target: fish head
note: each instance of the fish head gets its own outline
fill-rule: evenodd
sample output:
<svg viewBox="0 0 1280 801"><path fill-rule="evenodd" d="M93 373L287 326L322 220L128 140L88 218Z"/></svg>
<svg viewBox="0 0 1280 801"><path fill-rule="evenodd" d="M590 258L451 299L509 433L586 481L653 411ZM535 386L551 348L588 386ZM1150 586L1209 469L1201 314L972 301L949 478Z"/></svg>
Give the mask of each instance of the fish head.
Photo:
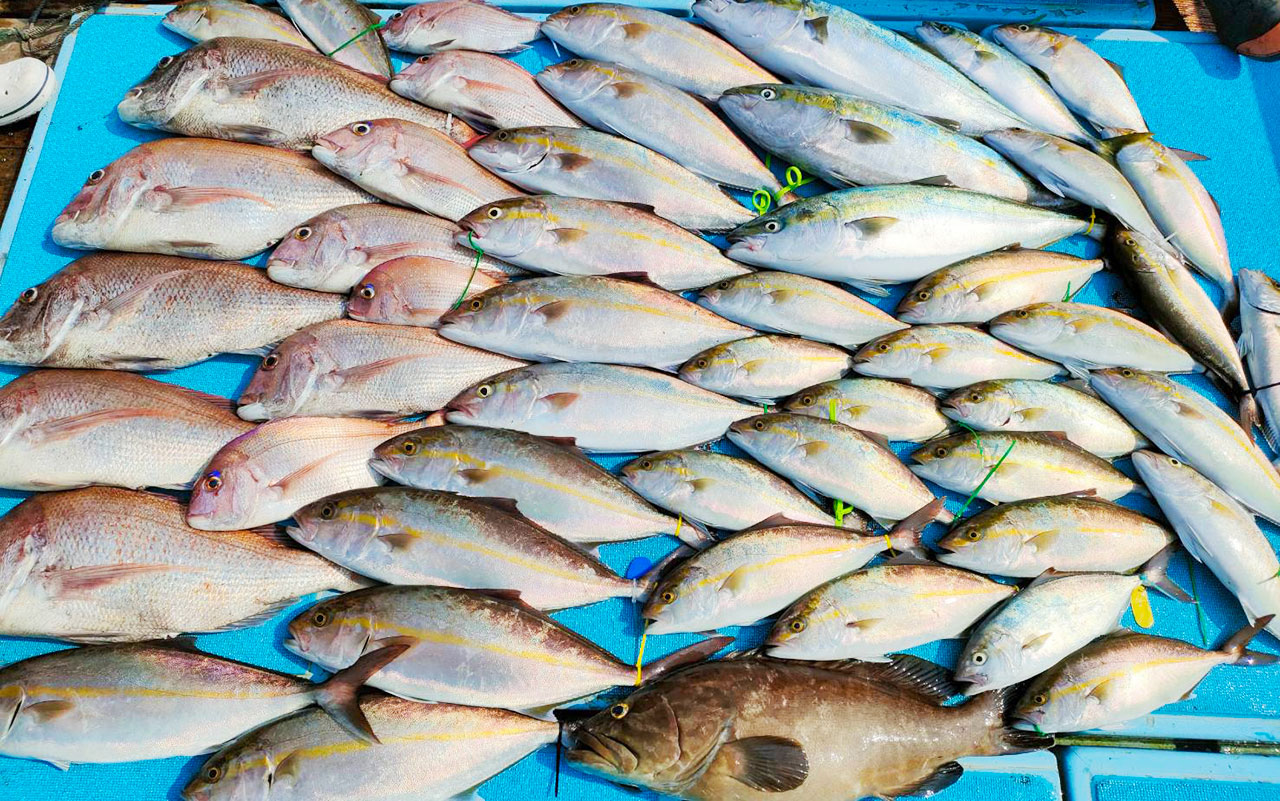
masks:
<svg viewBox="0 0 1280 801"><path fill-rule="evenodd" d="M415 324L416 305L410 292L413 285L412 268L413 256L403 259L394 259L377 266L352 287L348 303L348 314L354 319L363 321L396 324Z"/></svg>
<svg viewBox="0 0 1280 801"><path fill-rule="evenodd" d="M1066 678L1061 670L1053 670L1041 675L1029 685L1010 716L1015 727L1049 732L1074 731L1092 728L1085 723L1090 706L1098 706L1099 701L1082 687L1060 688L1056 686L1058 678Z"/></svg>
<svg viewBox="0 0 1280 801"><path fill-rule="evenodd" d="M733 386L750 373L750 368L739 356L737 348L731 342L714 346L697 354L684 363L678 370L680 378L693 385L714 391L718 388L722 390Z"/></svg>
<svg viewBox="0 0 1280 801"><path fill-rule="evenodd" d="M577 52L587 49L591 50L625 41L629 36L624 27L628 21L621 16L616 9L607 4L588 3L568 6L548 16L541 24L542 33L557 43Z"/></svg>
<svg viewBox="0 0 1280 801"><path fill-rule="evenodd" d="M541 413L546 403L543 399L537 372L530 368L516 368L488 378L464 390L446 405L446 420L450 423L501 428L520 429L520 424Z"/></svg>
<svg viewBox="0 0 1280 801"><path fill-rule="evenodd" d="M1137 132L1115 139L1104 141L1102 147L1105 153L1111 155L1118 166L1125 170L1126 176L1132 170L1147 174L1170 171L1175 165L1171 161L1179 158L1156 141L1150 132Z"/></svg>
<svg viewBox="0 0 1280 801"><path fill-rule="evenodd" d="M223 530L236 527L254 512L264 494L275 493L270 480L239 446L243 440L256 432L255 428L231 441L215 455L193 486L187 513L187 521L192 527L203 530Z"/></svg>
<svg viewBox="0 0 1280 801"><path fill-rule="evenodd" d="M469 468L483 467L483 463L464 453L454 427L445 425L419 429L390 439L376 447L370 465L374 471L397 483L416 487L456 491L465 487L465 482L458 475L459 471Z"/></svg>
<svg viewBox="0 0 1280 801"><path fill-rule="evenodd" d="M965 28L938 21L925 21L916 27L916 32L921 41L963 72L967 73L980 65L985 60L990 58L992 53L991 47L981 37Z"/></svg>
<svg viewBox="0 0 1280 801"><path fill-rule="evenodd" d="M559 225L552 217L546 201L536 196L503 199L473 210L457 222L462 231L454 240L461 246L468 247L477 246L487 254L505 259L519 256L549 238L554 239L553 231Z"/></svg>
<svg viewBox="0 0 1280 801"><path fill-rule="evenodd" d="M1250 269L1240 269L1237 274L1240 296L1242 302L1260 311L1273 314L1280 314L1280 284L1262 271Z"/></svg>
<svg viewBox="0 0 1280 801"><path fill-rule="evenodd" d="M1010 393L1004 390L1000 380L981 382L955 390L941 401L939 405L940 411L949 418L979 427L985 430L1001 429L1010 423L1019 410L1018 405Z"/></svg>
<svg viewBox="0 0 1280 801"><path fill-rule="evenodd" d="M407 50L414 40L436 40L436 46L424 45L419 41L414 49L424 52L435 52L437 47L447 47L456 36L456 31L450 27L450 16L456 17L458 9L465 9L472 0L456 0L452 1L416 4L393 13L379 33L388 47L399 50Z"/></svg>
<svg viewBox="0 0 1280 801"><path fill-rule="evenodd" d="M544 318L540 315L536 289L532 289L524 281L498 286L465 298L459 305L443 314L439 322L441 334L452 341L473 346L500 349L500 343L515 343L531 328L539 327ZM547 302L555 302L549 296Z"/></svg>
<svg viewBox="0 0 1280 801"><path fill-rule="evenodd" d="M393 91L403 96L447 104L454 103L473 105L475 101L467 98L472 94L468 88L470 81L466 76L470 70L474 74L475 67L464 62L468 57L465 51L450 50L419 57L391 78L388 85Z"/></svg>
<svg viewBox="0 0 1280 801"><path fill-rule="evenodd" d="M327 212L292 229L275 247L266 264L268 276L276 282L296 287L326 291L346 291L350 286L333 282L338 272L358 272L369 260L367 253L360 248L358 235L345 217L334 212Z"/></svg>
<svg viewBox="0 0 1280 801"><path fill-rule="evenodd" d="M365 592L357 591L320 602L299 614L288 625L289 638L283 642L284 647L296 655L330 669L339 669L351 665L369 650L376 650L378 646L370 646L376 634L376 599L370 599Z"/></svg>
<svg viewBox="0 0 1280 801"><path fill-rule="evenodd" d="M1203 495L1205 486L1209 482L1193 468L1176 458L1162 453L1148 450L1139 450L1131 454L1132 462L1143 483L1149 487L1160 496L1185 498Z"/></svg>
<svg viewBox="0 0 1280 801"><path fill-rule="evenodd" d="M0 319L0 363L37 365L49 359L59 348L70 330L78 321L84 308L91 303L96 305L102 301L96 288L88 277L73 263L41 284L23 289L13 303Z"/></svg>
<svg viewBox="0 0 1280 801"><path fill-rule="evenodd" d="M403 144L399 120L375 119L354 122L318 137L312 149L312 155L318 161L343 176L355 180L365 175L384 171L399 163L410 155Z"/></svg>
<svg viewBox="0 0 1280 801"><path fill-rule="evenodd" d="M304 546L340 561L348 561L366 556L376 544L380 534L400 531L395 518L394 510L388 508L401 497L398 493L387 494L382 491L354 490L330 496L309 504L293 514L296 525L287 528L288 535Z"/></svg>
<svg viewBox="0 0 1280 801"><path fill-rule="evenodd" d="M835 111L835 100L830 92L778 84L758 84L729 88L716 101L726 115L740 128L750 133L753 139L769 142L772 147L803 147L816 140L826 138L832 128L842 121Z"/></svg>
<svg viewBox="0 0 1280 801"><path fill-rule="evenodd" d="M1164 375L1125 367L1092 370L1089 374L1089 384L1107 403L1123 413L1126 409L1130 410L1142 408L1167 408L1176 385Z"/></svg>
<svg viewBox="0 0 1280 801"><path fill-rule="evenodd" d="M1005 565L1016 561L1026 534L995 521L974 516L959 522L943 535L935 545L939 560L945 564L982 571L989 569L991 565Z"/></svg>
<svg viewBox="0 0 1280 801"><path fill-rule="evenodd" d="M1057 147L1060 143L1049 134L1022 128L1008 128L983 134L982 141L1017 164L1036 163L1038 153L1043 150Z"/></svg>
<svg viewBox="0 0 1280 801"><path fill-rule="evenodd" d="M1015 54L1022 60L1034 66L1038 66L1051 62L1070 38L1066 35L1045 27L1023 23L1000 25L992 33L992 38Z"/></svg>
<svg viewBox="0 0 1280 801"><path fill-rule="evenodd" d="M1010 633L997 625L980 625L980 628L968 640L957 662L954 674L955 681L970 684L964 691L966 695L975 695L991 686L1001 684L1006 676L1015 675L1024 660L1025 651Z"/></svg>
<svg viewBox="0 0 1280 801"><path fill-rule="evenodd" d="M780 658L822 658L813 656L813 648L835 648L841 645L853 645L860 636L857 626L846 626L846 617L823 593L814 591L801 598L781 614L770 631L764 644L769 656Z"/></svg>
<svg viewBox="0 0 1280 801"><path fill-rule="evenodd" d="M164 26L188 38L198 42L213 38L212 23L214 12L211 3L199 0L178 5L166 14L162 21Z"/></svg>
<svg viewBox="0 0 1280 801"><path fill-rule="evenodd" d="M722 577L715 577L705 568L687 561L664 574L641 610L641 616L646 622L646 633L653 635L696 630L700 630L701 622L711 617L729 600L728 593L721 590Z"/></svg>
<svg viewBox="0 0 1280 801"><path fill-rule="evenodd" d="M1032 350L1042 348L1071 335L1071 327L1076 315L1061 304L1049 303L1036 303L1000 314L988 322L988 331L994 336L1010 344Z"/></svg>
<svg viewBox="0 0 1280 801"><path fill-rule="evenodd" d="M890 377L909 376L928 367L932 359L926 343L920 340L915 329L907 328L884 335L865 344L855 352L853 359L855 372L871 376Z"/></svg>
<svg viewBox="0 0 1280 801"><path fill-rule="evenodd" d="M687 499L694 493L697 476L690 471L683 453L679 451L663 451L642 456L624 465L619 472L622 481L642 496L660 505L667 506L671 503Z"/></svg>
<svg viewBox="0 0 1280 801"><path fill-rule="evenodd" d="M337 381L335 375L340 367L315 335L305 329L289 337L265 356L239 399L238 415L244 420L257 421L300 414L317 390L334 388Z"/></svg>
<svg viewBox="0 0 1280 801"><path fill-rule="evenodd" d="M586 101L613 84L630 81L631 75L623 76L618 74L616 65L579 58L574 58L548 66L535 75L536 82L562 103L571 104Z"/></svg>
<svg viewBox="0 0 1280 801"><path fill-rule="evenodd" d="M553 145L553 133L545 126L502 129L489 134L473 144L468 151L469 155L483 167L501 175L510 175L528 172L538 167L551 152Z"/></svg>
<svg viewBox="0 0 1280 801"><path fill-rule="evenodd" d="M967 433L955 435L932 441L913 452L910 456L913 463L908 466L917 476L943 486L976 486L998 456L990 445L984 446L976 436Z"/></svg>
<svg viewBox="0 0 1280 801"><path fill-rule="evenodd" d="M899 303L895 316L901 321L912 325L955 320L963 318L966 308L977 304L979 299L971 290L952 280L948 270L944 269L931 274L915 284Z"/></svg>
<svg viewBox="0 0 1280 801"><path fill-rule="evenodd" d="M748 273L743 275L723 280L701 290L696 300L702 306L727 317L740 317L773 305L776 299L769 285L762 274Z"/></svg>
<svg viewBox="0 0 1280 801"><path fill-rule="evenodd" d="M49 519L39 495L25 500L0 519L0 621L6 617L14 596L21 590L33 573L39 574L42 553L46 547L56 521ZM0 730L0 740L4 736Z"/></svg>
<svg viewBox="0 0 1280 801"><path fill-rule="evenodd" d="M180 793L183 801L268 801L272 796L272 787L278 779L273 772L280 766L277 757L258 737L251 734L231 743L209 757Z"/></svg>
<svg viewBox="0 0 1280 801"><path fill-rule="evenodd" d="M788 0L696 0L690 8L693 14L706 22L717 32L743 50L750 51L766 48L789 34L804 22L807 9L805 4ZM807 31L804 35L808 45L817 45Z"/></svg>
<svg viewBox="0 0 1280 801"><path fill-rule="evenodd" d="M145 145L136 148L107 166L91 172L80 190L54 221L51 233L53 240L61 246L82 249L109 249L109 245L134 208L143 203L153 185L151 177L156 167Z"/></svg>
<svg viewBox="0 0 1280 801"><path fill-rule="evenodd" d="M182 112L198 93L208 90L217 90L218 74L225 71L224 51L215 41L196 45L177 55L167 55L161 58L148 76L129 90L117 106L117 114L121 120L137 127L148 129L163 129Z"/></svg>
<svg viewBox="0 0 1280 801"><path fill-rule="evenodd" d="M770 212L740 226L726 235L730 245L725 252L730 258L743 263L761 267L784 267L790 264L803 264L812 260L816 254L829 253L841 247L845 240L844 226L840 222L833 208L819 199L797 201Z"/></svg>
<svg viewBox="0 0 1280 801"><path fill-rule="evenodd" d="M771 461L781 462L800 452L809 440L802 431L799 421L800 416L792 413L767 413L742 419L730 425L727 435L730 441L757 458L762 457Z"/></svg>

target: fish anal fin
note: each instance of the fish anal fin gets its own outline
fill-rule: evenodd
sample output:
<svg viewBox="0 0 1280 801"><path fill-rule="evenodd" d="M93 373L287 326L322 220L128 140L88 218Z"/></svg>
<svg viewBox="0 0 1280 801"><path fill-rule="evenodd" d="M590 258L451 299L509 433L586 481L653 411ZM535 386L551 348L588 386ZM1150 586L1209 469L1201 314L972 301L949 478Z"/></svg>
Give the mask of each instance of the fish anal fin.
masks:
<svg viewBox="0 0 1280 801"><path fill-rule="evenodd" d="M957 782L963 774L963 767L957 762L946 762L924 778L916 782L889 790L884 792L884 797L895 798L901 796L915 796L926 797L931 796L949 787Z"/></svg>

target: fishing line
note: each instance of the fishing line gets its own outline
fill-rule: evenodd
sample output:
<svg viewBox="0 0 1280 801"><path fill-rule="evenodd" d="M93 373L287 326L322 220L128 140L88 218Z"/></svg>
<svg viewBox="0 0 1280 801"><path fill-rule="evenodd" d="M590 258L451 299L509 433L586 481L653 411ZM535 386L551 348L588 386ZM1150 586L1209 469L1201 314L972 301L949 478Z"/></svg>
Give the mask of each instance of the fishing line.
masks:
<svg viewBox="0 0 1280 801"><path fill-rule="evenodd" d="M473 232L468 231L467 238L468 245L472 248L476 255L474 263L466 284L463 289L460 295L450 308L455 309L459 307L466 296L476 273L480 265L484 252L479 246L474 243Z"/></svg>
<svg viewBox="0 0 1280 801"><path fill-rule="evenodd" d="M387 24L387 20L381 20L376 23L370 25L342 44L332 51L326 54L329 57L331 57L365 35L371 32L379 29L383 27Z"/></svg>
<svg viewBox="0 0 1280 801"><path fill-rule="evenodd" d="M1016 440L1012 440L1004 453L969 496L956 514L957 519L961 517L989 480L1005 461L1016 444Z"/></svg>
<svg viewBox="0 0 1280 801"><path fill-rule="evenodd" d="M1197 621L1203 648L1208 646L1204 611L1199 598L1195 574L1195 563L1190 553L1184 550L1184 556L1187 562L1190 579L1192 599L1197 613Z"/></svg>

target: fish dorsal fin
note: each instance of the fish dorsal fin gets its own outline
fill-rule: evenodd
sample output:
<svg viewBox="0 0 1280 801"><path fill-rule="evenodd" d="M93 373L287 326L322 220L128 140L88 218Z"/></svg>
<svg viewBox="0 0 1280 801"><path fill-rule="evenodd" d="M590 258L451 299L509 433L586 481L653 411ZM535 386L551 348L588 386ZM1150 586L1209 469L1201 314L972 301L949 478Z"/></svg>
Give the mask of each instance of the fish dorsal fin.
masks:
<svg viewBox="0 0 1280 801"><path fill-rule="evenodd" d="M1105 61L1122 81L1127 81L1123 67L1116 63L1104 58L1103 60Z"/></svg>
<svg viewBox="0 0 1280 801"><path fill-rule="evenodd" d="M648 213L653 215L658 216L655 206L638 202L622 201L608 201L614 204L623 206Z"/></svg>
<svg viewBox="0 0 1280 801"><path fill-rule="evenodd" d="M518 507L518 502L512 498L500 497L474 496L468 499L480 505L482 505L496 510L513 517L524 518Z"/></svg>
<svg viewBox="0 0 1280 801"><path fill-rule="evenodd" d="M901 552L884 561L882 565L907 566L947 567L940 563L909 552Z"/></svg>
<svg viewBox="0 0 1280 801"><path fill-rule="evenodd" d="M954 132L958 132L962 125L956 120L948 118L932 116L926 116L925 118L937 124Z"/></svg>
<svg viewBox="0 0 1280 801"><path fill-rule="evenodd" d="M1208 161L1209 157L1195 152L1177 148L1167 147L1169 151L1181 159L1185 162Z"/></svg>
<svg viewBox="0 0 1280 801"><path fill-rule="evenodd" d="M944 187L953 188L958 186L945 175L936 175L914 180L908 183L912 185Z"/></svg>
<svg viewBox="0 0 1280 801"><path fill-rule="evenodd" d="M783 513L776 513L740 531L740 532L754 531L785 526L798 525L798 522L789 518Z"/></svg>
<svg viewBox="0 0 1280 801"><path fill-rule="evenodd" d="M1071 574L1059 571L1051 567L1047 569L1029 583L1024 590L1047 583Z"/></svg>
<svg viewBox="0 0 1280 801"><path fill-rule="evenodd" d="M655 288L663 288L652 280L648 272L640 271L625 271L623 272L608 273L606 277L631 282Z"/></svg>
<svg viewBox="0 0 1280 801"><path fill-rule="evenodd" d="M904 654L897 654L890 657L891 662L877 666L880 679L901 689L921 696L939 705L960 692L950 677L950 672L941 666L918 657Z"/></svg>
<svg viewBox="0 0 1280 801"><path fill-rule="evenodd" d="M880 433L862 429L856 429L865 437L886 450L891 450L890 440L884 435Z"/></svg>

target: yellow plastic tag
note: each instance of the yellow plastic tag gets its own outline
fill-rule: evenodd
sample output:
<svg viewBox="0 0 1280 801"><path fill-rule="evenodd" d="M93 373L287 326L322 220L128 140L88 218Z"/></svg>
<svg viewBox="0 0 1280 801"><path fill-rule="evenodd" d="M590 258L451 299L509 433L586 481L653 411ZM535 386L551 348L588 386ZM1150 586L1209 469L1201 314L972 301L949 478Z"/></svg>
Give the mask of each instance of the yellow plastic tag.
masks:
<svg viewBox="0 0 1280 801"><path fill-rule="evenodd" d="M635 665L636 671L635 686L639 686L642 682L642 664L645 645L647 638L647 629L642 635L639 646Z"/></svg>
<svg viewBox="0 0 1280 801"><path fill-rule="evenodd" d="M1143 585L1138 585L1133 589L1130 599L1130 605L1137 625L1142 628L1149 629L1154 625L1154 617L1147 591Z"/></svg>

